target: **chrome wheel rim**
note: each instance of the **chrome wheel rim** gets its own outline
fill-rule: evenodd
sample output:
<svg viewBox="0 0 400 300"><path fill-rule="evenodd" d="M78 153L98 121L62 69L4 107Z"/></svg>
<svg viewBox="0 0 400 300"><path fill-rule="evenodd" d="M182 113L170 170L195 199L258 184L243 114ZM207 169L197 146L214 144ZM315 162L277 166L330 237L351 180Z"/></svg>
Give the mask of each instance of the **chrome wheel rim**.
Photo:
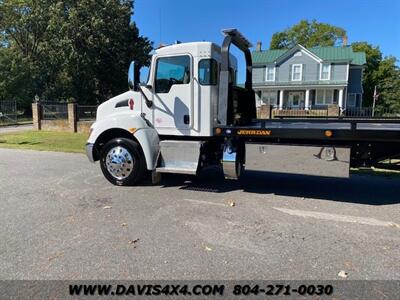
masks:
<svg viewBox="0 0 400 300"><path fill-rule="evenodd" d="M112 148L107 154L106 159L106 166L109 173L115 178L119 180L122 180L128 177L132 173L133 167L133 159L131 155L128 150L121 146L117 146Z"/></svg>

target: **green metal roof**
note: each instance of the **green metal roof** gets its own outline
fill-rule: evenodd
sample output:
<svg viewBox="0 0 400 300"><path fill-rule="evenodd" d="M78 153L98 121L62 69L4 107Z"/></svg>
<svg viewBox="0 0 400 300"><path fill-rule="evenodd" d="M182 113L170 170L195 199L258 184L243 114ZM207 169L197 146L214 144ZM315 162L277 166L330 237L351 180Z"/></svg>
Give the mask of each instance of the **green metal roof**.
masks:
<svg viewBox="0 0 400 300"><path fill-rule="evenodd" d="M350 61L351 64L358 65L364 65L366 62L365 52L353 52L352 46L347 46L345 47L318 47L308 48L309 51L325 61ZM281 49L277 50L256 51L252 52L252 59L254 64L266 64L273 63L281 56L285 53L291 49Z"/></svg>
<svg viewBox="0 0 400 300"><path fill-rule="evenodd" d="M284 54L287 50L285 49L280 49L278 50L258 51L256 51L252 52L252 60L254 64L272 63L279 57Z"/></svg>
<svg viewBox="0 0 400 300"><path fill-rule="evenodd" d="M359 65L365 65L366 63L366 56L365 52L353 52L353 53L355 56L353 60L352 59L352 64Z"/></svg>

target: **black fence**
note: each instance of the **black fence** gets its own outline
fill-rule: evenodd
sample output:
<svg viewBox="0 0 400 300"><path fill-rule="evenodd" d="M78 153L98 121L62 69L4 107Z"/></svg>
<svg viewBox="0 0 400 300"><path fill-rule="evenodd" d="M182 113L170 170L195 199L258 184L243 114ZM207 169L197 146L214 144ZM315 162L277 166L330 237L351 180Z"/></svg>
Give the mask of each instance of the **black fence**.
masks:
<svg viewBox="0 0 400 300"><path fill-rule="evenodd" d="M48 101L43 101L45 102L40 102L41 106L42 120L47 120L68 119L68 107L67 103L54 102Z"/></svg>
<svg viewBox="0 0 400 300"><path fill-rule="evenodd" d="M0 126L9 125L17 125L28 124L32 123L32 116L31 111L26 109L23 105L15 100L0 100Z"/></svg>
<svg viewBox="0 0 400 300"><path fill-rule="evenodd" d="M96 114L98 106L96 105L77 105L77 116L78 120L83 121L88 121L95 120L96 118Z"/></svg>
<svg viewBox="0 0 400 300"><path fill-rule="evenodd" d="M271 118L295 118L299 119L318 118L347 118L354 119L352 118L363 119L391 119L400 120L400 109L394 109L379 107L374 108L372 107L349 107L345 109L341 110L337 107L310 107L308 110L303 107L293 107L287 106L280 109L276 107L272 109L271 114Z"/></svg>
<svg viewBox="0 0 400 300"><path fill-rule="evenodd" d="M383 118L396 119L400 119L400 110L397 110L388 108L376 107L377 108L370 107L354 108L348 107L350 108L346 108L342 113L342 116L346 117L359 118Z"/></svg>
<svg viewBox="0 0 400 300"><path fill-rule="evenodd" d="M18 116L17 103L15 100L0 100L0 125L16 124L18 120Z"/></svg>

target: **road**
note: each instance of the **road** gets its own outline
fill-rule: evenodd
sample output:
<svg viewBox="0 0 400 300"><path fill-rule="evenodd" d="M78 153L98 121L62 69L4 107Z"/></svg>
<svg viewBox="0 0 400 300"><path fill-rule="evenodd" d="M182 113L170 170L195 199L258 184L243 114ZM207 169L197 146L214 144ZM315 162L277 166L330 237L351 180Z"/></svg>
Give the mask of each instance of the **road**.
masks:
<svg viewBox="0 0 400 300"><path fill-rule="evenodd" d="M356 175L349 179L342 179L253 171L247 173L242 183L225 182L220 174L208 172L195 181L193 177L172 175L164 176L160 185L153 186L148 182L136 187L116 187L108 183L101 174L98 164L90 164L84 155L0 149L0 279L339 279L339 272L346 271L349 279L400 279L400 177L384 177Z"/></svg>

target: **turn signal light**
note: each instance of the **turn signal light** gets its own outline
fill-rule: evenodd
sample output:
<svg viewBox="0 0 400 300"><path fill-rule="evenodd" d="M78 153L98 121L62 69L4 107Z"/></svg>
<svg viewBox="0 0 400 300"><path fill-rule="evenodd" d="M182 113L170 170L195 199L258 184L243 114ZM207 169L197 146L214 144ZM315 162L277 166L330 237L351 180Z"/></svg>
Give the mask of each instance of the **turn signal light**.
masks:
<svg viewBox="0 0 400 300"><path fill-rule="evenodd" d="M222 130L221 128L216 128L216 130L215 131L217 135L221 134Z"/></svg>
<svg viewBox="0 0 400 300"><path fill-rule="evenodd" d="M333 132L330 130L326 130L325 132L325 136L328 137L332 137L333 136Z"/></svg>

